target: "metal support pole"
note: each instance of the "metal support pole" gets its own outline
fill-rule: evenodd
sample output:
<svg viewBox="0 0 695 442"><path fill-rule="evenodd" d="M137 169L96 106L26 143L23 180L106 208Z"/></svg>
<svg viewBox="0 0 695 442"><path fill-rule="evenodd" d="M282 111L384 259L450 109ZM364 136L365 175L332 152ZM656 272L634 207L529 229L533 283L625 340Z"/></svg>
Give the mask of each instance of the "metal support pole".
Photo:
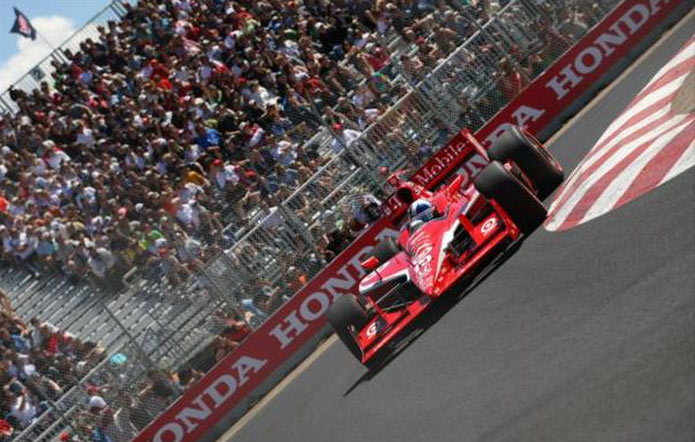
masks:
<svg viewBox="0 0 695 442"><path fill-rule="evenodd" d="M200 271L210 286L209 289L212 295L220 301L220 305L227 303L231 308L246 324L250 329L252 328L250 323L246 320L245 316L241 310L232 302L233 298L229 297L216 281L215 277L210 274L209 266L205 265Z"/></svg>
<svg viewBox="0 0 695 442"><path fill-rule="evenodd" d="M143 359L149 370L156 369L156 365L151 360L147 354L137 342L135 338L130 331L107 306L101 296L98 300L100 306L107 314L117 325L122 331L131 343L134 345L135 349ZM99 296L99 293L96 294Z"/></svg>

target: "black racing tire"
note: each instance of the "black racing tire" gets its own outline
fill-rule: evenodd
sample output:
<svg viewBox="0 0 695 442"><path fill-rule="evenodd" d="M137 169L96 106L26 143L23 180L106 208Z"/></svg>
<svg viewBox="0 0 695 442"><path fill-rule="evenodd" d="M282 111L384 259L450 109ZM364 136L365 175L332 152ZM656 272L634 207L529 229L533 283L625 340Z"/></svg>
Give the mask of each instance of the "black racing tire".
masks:
<svg viewBox="0 0 695 442"><path fill-rule="evenodd" d="M351 332L349 327L354 327L358 330L364 326L368 319L366 311L352 295L344 295L331 305L326 313L326 318L338 337L358 361L362 361L362 352Z"/></svg>
<svg viewBox="0 0 695 442"><path fill-rule="evenodd" d="M498 140L488 151L489 159L503 163L512 160L532 182L537 191L538 198L543 200L555 191L564 180L564 174L561 166L547 150L534 138L528 135L525 130L517 126L513 126L502 135Z"/></svg>
<svg viewBox="0 0 695 442"><path fill-rule="evenodd" d="M484 196L489 199L494 199L507 213L519 228L521 232L527 235L533 232L543 223L547 216L547 211L540 200L534 195L532 191L517 178L507 171L499 161L492 161L478 174L474 181L475 188Z"/></svg>
<svg viewBox="0 0 695 442"><path fill-rule="evenodd" d="M376 258L380 264L384 263L400 252L400 248L398 244L393 238L388 238L378 243L376 247L372 250L371 256Z"/></svg>

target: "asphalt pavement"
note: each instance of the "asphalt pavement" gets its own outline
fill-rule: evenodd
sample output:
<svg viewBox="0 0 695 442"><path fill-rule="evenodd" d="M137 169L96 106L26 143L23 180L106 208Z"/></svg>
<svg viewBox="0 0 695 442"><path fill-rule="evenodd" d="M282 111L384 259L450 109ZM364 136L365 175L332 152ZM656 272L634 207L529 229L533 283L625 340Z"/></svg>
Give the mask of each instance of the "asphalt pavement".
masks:
<svg viewBox="0 0 695 442"><path fill-rule="evenodd" d="M331 345L310 365L229 438L235 442L416 441L544 442L575 441L685 442L695 440L695 170L691 169L646 195L598 219L561 233L539 231L527 240L515 254L463 298L441 312L437 320L373 377L339 344ZM662 39L619 83L568 124L567 128L549 147L570 172L630 100L694 33L695 21L691 15L686 24Z"/></svg>

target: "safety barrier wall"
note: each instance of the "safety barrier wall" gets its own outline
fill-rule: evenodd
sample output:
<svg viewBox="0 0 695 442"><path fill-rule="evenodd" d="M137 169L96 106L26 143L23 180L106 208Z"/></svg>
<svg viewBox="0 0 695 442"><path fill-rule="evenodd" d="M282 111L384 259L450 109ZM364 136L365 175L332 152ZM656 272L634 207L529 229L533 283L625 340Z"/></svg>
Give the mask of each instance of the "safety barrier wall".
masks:
<svg viewBox="0 0 695 442"><path fill-rule="evenodd" d="M337 297L354 293L359 279L364 273L359 263L380 239L396 233L386 216L366 231L267 320L234 351L223 359L139 435L136 441L195 441L212 439L230 423L228 419L241 413L250 403L249 399L265 392L306 354L311 350L319 338L328 334L323 313ZM624 66L627 57L633 57L655 38L659 30L678 20L692 6L690 1L671 1L645 0L621 3L539 76L513 101L501 109L494 109L493 103L481 101L492 109L474 109L479 114L499 112L483 126L477 126L477 138L491 142L510 124L524 125L533 132L547 135L558 126L558 121L596 90L618 74L617 67ZM445 125L452 126L459 122L455 117L463 105L455 98L465 87L458 83L451 63L444 65L420 83L390 111L421 123L425 119L430 123L440 117ZM456 155L455 139L435 153L413 176L416 181L431 188L458 170L471 179L482 165L479 159L474 159L461 166ZM355 148L347 151L352 160L373 160L380 155L392 156L376 147L393 137L396 142L403 133L395 135L387 130L370 138L371 133L380 130L376 124L362 136ZM359 175L367 184L376 177L354 164L351 174ZM399 203L390 197L385 205L387 212L399 208ZM468 55L456 50L451 59ZM474 96L479 91L466 91Z"/></svg>

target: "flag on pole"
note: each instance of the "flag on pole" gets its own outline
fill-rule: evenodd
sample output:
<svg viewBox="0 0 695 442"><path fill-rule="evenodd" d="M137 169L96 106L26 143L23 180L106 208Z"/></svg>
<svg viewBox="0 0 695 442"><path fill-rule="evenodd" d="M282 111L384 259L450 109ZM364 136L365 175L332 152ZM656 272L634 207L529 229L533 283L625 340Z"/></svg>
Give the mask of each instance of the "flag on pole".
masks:
<svg viewBox="0 0 695 442"><path fill-rule="evenodd" d="M10 33L16 33L24 37L29 38L32 40L35 40L37 36L37 32L26 16L15 7L14 6L14 10L16 18Z"/></svg>

